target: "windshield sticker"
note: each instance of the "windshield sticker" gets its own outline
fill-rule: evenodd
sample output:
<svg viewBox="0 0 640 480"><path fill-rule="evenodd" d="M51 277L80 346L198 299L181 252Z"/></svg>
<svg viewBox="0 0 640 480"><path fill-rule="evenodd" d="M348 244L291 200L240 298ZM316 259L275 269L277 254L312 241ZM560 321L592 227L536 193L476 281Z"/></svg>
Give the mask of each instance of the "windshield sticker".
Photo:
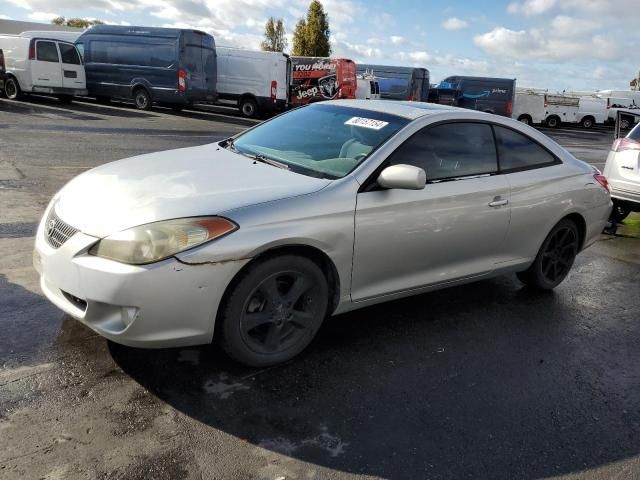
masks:
<svg viewBox="0 0 640 480"><path fill-rule="evenodd" d="M346 121L344 125L350 125L362 127L377 130L381 129L388 125L388 122L383 121L374 119L359 117L353 117Z"/></svg>

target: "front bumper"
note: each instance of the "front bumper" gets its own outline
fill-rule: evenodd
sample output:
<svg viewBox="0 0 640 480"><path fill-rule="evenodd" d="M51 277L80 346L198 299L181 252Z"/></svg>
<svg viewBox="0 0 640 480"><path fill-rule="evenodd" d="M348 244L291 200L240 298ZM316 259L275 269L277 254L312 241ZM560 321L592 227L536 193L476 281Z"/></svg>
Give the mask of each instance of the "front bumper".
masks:
<svg viewBox="0 0 640 480"><path fill-rule="evenodd" d="M127 346L156 348L184 346L210 343L213 337L216 312L225 290L232 279L248 260L198 265L188 265L173 258L153 264L141 266L127 265L90 255L86 252L99 239L78 232L56 250L46 240L42 223L38 228L34 253L34 265L40 276L41 287L47 298L59 308L107 339Z"/></svg>

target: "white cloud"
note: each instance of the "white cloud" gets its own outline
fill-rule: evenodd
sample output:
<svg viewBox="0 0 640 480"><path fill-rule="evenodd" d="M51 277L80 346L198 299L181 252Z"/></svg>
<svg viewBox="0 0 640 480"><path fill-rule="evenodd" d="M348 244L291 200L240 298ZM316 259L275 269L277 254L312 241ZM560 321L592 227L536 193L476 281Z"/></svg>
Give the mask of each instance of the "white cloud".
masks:
<svg viewBox="0 0 640 480"><path fill-rule="evenodd" d="M523 60L528 59L541 59L549 61L556 61L598 58L608 60L617 60L625 57L625 50L609 36L597 35L575 38L568 38L560 36L554 36L545 30L535 29L514 31L504 27L496 27L491 31L474 37L474 43L488 54L498 56L506 56Z"/></svg>
<svg viewBox="0 0 640 480"><path fill-rule="evenodd" d="M390 37L391 42L395 45L399 45L404 43L406 40L404 37L400 36L395 36L395 35Z"/></svg>
<svg viewBox="0 0 640 480"><path fill-rule="evenodd" d="M558 15L551 21L551 25L556 35L565 37L567 36L571 37L580 35L591 32L599 28L600 24L594 21L586 19L582 19L563 15Z"/></svg>
<svg viewBox="0 0 640 480"><path fill-rule="evenodd" d="M0 19L5 20L11 20L12 18L6 15L2 14L0 14Z"/></svg>
<svg viewBox="0 0 640 480"><path fill-rule="evenodd" d="M514 14L523 13L528 16L541 14L547 12L555 6L557 0L526 0L522 3L514 2L510 3L507 8L508 12Z"/></svg>
<svg viewBox="0 0 640 480"><path fill-rule="evenodd" d="M464 20L460 19L456 17L452 17L447 19L442 23L442 27L446 30L452 31L464 29L468 27L468 22Z"/></svg>
<svg viewBox="0 0 640 480"><path fill-rule="evenodd" d="M39 22L43 22L48 23L53 19L60 16L60 15L56 13L38 12L33 12L28 15L28 18Z"/></svg>

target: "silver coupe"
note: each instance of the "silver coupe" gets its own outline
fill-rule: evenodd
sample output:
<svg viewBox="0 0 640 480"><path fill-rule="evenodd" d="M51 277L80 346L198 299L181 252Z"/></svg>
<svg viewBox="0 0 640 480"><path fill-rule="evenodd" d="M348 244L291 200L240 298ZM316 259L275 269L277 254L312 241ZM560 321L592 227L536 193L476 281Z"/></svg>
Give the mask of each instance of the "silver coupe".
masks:
<svg viewBox="0 0 640 480"><path fill-rule="evenodd" d="M594 242L606 223L612 206L606 178L539 132L514 120L478 112L416 102L338 100L310 105L279 116L235 136L213 144L137 156L103 165L77 176L52 198L38 229L33 259L45 294L57 306L109 340L134 347L186 346L217 341L235 360L251 366L269 366L293 358L309 344L327 316L402 297L513 272L530 288L553 289L567 276L577 254Z"/></svg>

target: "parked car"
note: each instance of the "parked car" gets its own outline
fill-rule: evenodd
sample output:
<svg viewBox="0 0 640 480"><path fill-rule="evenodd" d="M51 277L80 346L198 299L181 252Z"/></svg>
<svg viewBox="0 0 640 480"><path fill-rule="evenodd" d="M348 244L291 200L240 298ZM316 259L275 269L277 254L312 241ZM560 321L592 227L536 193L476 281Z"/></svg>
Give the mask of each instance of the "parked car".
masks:
<svg viewBox="0 0 640 480"><path fill-rule="evenodd" d="M551 290L565 279L577 254L596 240L609 218L612 203L603 177L540 132L511 119L426 103L365 100L339 100L316 103L289 111L232 138L206 145L144 155L103 165L74 178L53 197L37 230L34 259L44 293L58 307L111 341L138 347L162 347L209 343L214 337L233 358L249 366L264 366L286 361L301 352L312 340L326 316L394 299L513 272L530 287Z"/></svg>
<svg viewBox="0 0 640 480"><path fill-rule="evenodd" d="M95 25L79 37L76 43L84 59L87 75L87 87L90 95L102 101L108 101L112 98L132 100L137 108L143 110L151 109L153 103L179 110L196 102L213 102L217 99L216 86L216 55L214 38L209 34L196 30L164 28L108 25Z"/></svg>
<svg viewBox="0 0 640 480"><path fill-rule="evenodd" d="M289 55L279 52L251 51L237 48L217 47L217 87L219 99L218 103L237 106L241 114L246 117L251 118L270 113L282 111L287 108L292 66Z"/></svg>
<svg viewBox="0 0 640 480"><path fill-rule="evenodd" d="M613 143L604 167L604 174L609 182L614 206L612 216L615 221L622 221L632 211L640 211L640 124L638 124L624 137L616 139ZM637 115L640 116L640 110Z"/></svg>
<svg viewBox="0 0 640 480"><path fill-rule="evenodd" d="M432 101L445 105L449 105L510 117L512 116L514 99L516 88L516 80L503 78L460 76L451 76L443 80L434 90L432 94Z"/></svg>
<svg viewBox="0 0 640 480"><path fill-rule="evenodd" d="M292 82L290 93L290 104L297 106L332 99L355 99L357 87L356 66L353 60L342 58L310 57L293 56L292 61L293 65Z"/></svg>
<svg viewBox="0 0 640 480"><path fill-rule="evenodd" d="M620 112L620 127L624 130L632 128L634 124L638 123L640 117L636 114L640 113L640 105L636 104L634 99L623 97L602 97L606 100L607 116L606 122L610 124L615 124L618 117L618 113Z"/></svg>
<svg viewBox="0 0 640 480"><path fill-rule="evenodd" d="M427 102L429 95L429 72L426 68L364 64L356 64L356 70L358 74L366 74L367 71L373 71L379 84L380 93L381 99L394 100L407 100L421 102Z"/></svg>
<svg viewBox="0 0 640 480"><path fill-rule="evenodd" d="M77 95L86 95L85 71L79 54L74 44L64 41L39 37L28 37L17 35L0 35L0 47L4 53L5 70L4 93L8 99L19 99L23 94L34 93L55 95L63 102L69 102Z"/></svg>
<svg viewBox="0 0 640 480"><path fill-rule="evenodd" d="M601 125L605 123L608 117L607 110L607 103L603 98L593 95L579 97L578 110L575 121L584 128L590 129L595 125Z"/></svg>
<svg viewBox="0 0 640 480"><path fill-rule="evenodd" d="M546 90L534 89L516 89L515 100L513 107L512 117L527 125L542 124L545 119L546 97Z"/></svg>
<svg viewBox="0 0 640 480"><path fill-rule="evenodd" d="M599 97L593 95L589 96L580 96L568 95L564 93L557 94L546 94L546 99L545 124L551 128L557 128L564 124L578 124L585 128L591 128L596 124L604 124L607 119L607 104L605 100Z"/></svg>

